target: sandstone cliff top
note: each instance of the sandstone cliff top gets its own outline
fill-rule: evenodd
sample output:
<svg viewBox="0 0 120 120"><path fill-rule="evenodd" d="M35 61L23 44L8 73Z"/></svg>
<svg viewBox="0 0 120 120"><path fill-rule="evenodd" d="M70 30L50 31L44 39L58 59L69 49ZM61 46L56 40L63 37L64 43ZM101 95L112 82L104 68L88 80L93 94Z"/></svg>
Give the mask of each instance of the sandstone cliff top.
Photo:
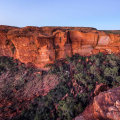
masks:
<svg viewBox="0 0 120 120"><path fill-rule="evenodd" d="M62 32L69 30L76 30L84 32L89 32L94 30L98 30L96 28L88 27L67 27L53 26L38 27L34 26L28 26L20 28L21 27L16 27L10 26L0 25L0 32L6 32L10 31L10 34L14 34L12 33L16 34L23 33L21 34L25 33L25 34L29 32L38 32L45 35L46 36L52 35L54 33L52 32L59 31L64 31Z"/></svg>
<svg viewBox="0 0 120 120"><path fill-rule="evenodd" d="M19 36L23 36L25 35L29 36L33 34L40 34L44 36L42 37L48 37L52 35L57 32L61 31L62 32L69 31L73 30L83 32L85 33L92 32L102 31L109 34L111 33L114 34L120 34L120 30L97 30L96 28L88 27L66 27L56 26L52 26L38 27L34 26L18 27L4 25L0 25L0 32L7 33L9 33L9 35Z"/></svg>

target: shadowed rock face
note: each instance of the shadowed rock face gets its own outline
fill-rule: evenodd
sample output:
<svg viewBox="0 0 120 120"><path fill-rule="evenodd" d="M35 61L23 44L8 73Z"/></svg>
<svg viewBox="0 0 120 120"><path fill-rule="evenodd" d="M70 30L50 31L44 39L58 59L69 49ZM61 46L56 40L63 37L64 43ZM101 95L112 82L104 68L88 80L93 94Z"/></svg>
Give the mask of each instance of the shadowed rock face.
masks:
<svg viewBox="0 0 120 120"><path fill-rule="evenodd" d="M78 27L28 27L21 28L6 26L0 26L0 56L8 56L13 57L20 60L21 62L28 63L32 63L36 65L38 67L45 67L43 66L49 63L52 63L54 60L64 58L67 56L71 56L76 53L80 54L81 55L86 55L95 54L99 52L118 53L120 49L120 35L118 30L116 35L115 33L114 35L115 31L109 33L104 31L99 31L94 28Z"/></svg>

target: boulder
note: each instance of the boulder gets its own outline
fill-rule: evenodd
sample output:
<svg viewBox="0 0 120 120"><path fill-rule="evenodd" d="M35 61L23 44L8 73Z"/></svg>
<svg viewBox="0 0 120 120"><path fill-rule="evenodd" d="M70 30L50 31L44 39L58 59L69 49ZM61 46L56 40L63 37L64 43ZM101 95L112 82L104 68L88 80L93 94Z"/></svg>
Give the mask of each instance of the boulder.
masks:
<svg viewBox="0 0 120 120"><path fill-rule="evenodd" d="M101 92L96 96L95 96L93 100L90 104L90 105L86 107L86 109L82 112L84 113L82 113L73 120L120 120L120 87L116 87L118 88L113 88L103 92ZM101 86L103 85L98 85Z"/></svg>
<svg viewBox="0 0 120 120"><path fill-rule="evenodd" d="M114 88L104 92L101 92L98 96L94 97L93 106L94 111L94 115L96 119L105 120L103 119L107 120L105 119L109 120L107 119L114 120L120 120L120 87L116 87L118 88Z"/></svg>

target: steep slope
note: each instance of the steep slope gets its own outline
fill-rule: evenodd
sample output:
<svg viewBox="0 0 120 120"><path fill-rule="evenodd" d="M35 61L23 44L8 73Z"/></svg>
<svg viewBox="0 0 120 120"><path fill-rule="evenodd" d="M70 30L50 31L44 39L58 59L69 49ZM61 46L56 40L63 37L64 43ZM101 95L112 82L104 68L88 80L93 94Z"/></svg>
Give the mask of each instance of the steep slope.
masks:
<svg viewBox="0 0 120 120"><path fill-rule="evenodd" d="M107 106L111 108L116 101L119 100L119 89L109 92L102 92L111 88L116 87L120 85L120 57L113 54L106 54L100 53L96 55L86 56L81 56L77 54L62 60L57 60L54 64L50 64L51 68L47 71L41 71L41 69L36 68L29 64L29 66L22 63L18 60L16 60L10 57L0 57L0 105L1 109L0 110L0 114L1 120L37 120L35 119L42 120L71 120L81 113L86 117L90 117L88 120L93 120L91 117L100 118L100 117L105 118L106 114L109 112ZM87 109L84 115L84 109L93 101L93 106ZM114 117L112 113L109 113L110 116L107 118ZM110 103L113 101L112 105ZM104 114L101 113L106 113Z"/></svg>

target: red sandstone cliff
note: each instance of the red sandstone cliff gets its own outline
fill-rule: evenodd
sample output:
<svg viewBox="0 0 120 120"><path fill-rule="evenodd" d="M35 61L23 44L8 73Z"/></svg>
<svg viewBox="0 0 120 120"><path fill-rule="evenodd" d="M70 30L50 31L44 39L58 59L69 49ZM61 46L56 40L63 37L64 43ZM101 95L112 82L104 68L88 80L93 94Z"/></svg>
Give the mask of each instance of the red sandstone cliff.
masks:
<svg viewBox="0 0 120 120"><path fill-rule="evenodd" d="M64 58L67 56L70 56L76 53L83 55L85 55L94 54L99 52L118 53L120 50L120 34L118 30L116 34L115 35L115 31L110 32L110 33L103 31L99 31L93 28L79 27L27 27L21 28L6 26L0 26L0 56L10 56L20 60L21 62L28 63L30 62L34 64L39 67L43 67L45 64L50 63L57 59Z"/></svg>

